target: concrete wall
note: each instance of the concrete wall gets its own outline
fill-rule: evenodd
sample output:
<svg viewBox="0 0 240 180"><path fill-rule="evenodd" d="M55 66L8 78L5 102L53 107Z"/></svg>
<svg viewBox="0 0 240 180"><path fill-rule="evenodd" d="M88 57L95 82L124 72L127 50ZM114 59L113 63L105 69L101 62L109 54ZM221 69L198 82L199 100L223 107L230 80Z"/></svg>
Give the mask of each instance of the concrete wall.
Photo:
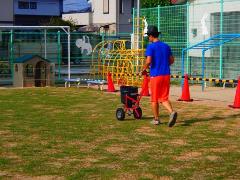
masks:
<svg viewBox="0 0 240 180"><path fill-rule="evenodd" d="M62 0L36 0L33 2L37 2L37 9L19 9L18 6L18 1L21 1L19 0L14 0L14 7L15 15L34 15L51 16L60 16L62 11Z"/></svg>
<svg viewBox="0 0 240 180"><path fill-rule="evenodd" d="M14 0L0 0L0 25L12 25L14 20L13 1Z"/></svg>

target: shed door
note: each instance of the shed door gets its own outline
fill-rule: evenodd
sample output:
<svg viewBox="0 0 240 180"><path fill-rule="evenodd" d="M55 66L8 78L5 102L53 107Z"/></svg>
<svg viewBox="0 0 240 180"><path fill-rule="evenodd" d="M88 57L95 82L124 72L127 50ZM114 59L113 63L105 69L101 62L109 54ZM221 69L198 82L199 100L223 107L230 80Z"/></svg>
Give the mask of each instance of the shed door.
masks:
<svg viewBox="0 0 240 180"><path fill-rule="evenodd" d="M45 87L46 85L46 63L42 61L41 61L36 64L35 75L35 87Z"/></svg>

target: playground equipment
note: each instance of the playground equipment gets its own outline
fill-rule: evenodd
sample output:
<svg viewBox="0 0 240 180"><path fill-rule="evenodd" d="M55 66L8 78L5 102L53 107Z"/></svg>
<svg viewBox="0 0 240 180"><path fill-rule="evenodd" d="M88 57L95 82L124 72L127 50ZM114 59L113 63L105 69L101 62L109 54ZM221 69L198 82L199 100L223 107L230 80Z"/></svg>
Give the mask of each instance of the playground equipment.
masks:
<svg viewBox="0 0 240 180"><path fill-rule="evenodd" d="M142 70L144 63L145 58L144 55L145 50L143 49L144 43L144 26L146 23L142 17L139 30L141 36L139 36L138 32L134 32L133 38L133 42L126 40L110 40L104 41L100 43L94 48L92 56L92 60L91 71L90 75L92 79L106 79L108 73L111 73L112 78L114 83L121 85L136 86L141 86L142 81L142 77L138 75ZM97 58L97 60L94 59Z"/></svg>
<svg viewBox="0 0 240 180"><path fill-rule="evenodd" d="M201 73L202 81L202 90L204 90L204 86L205 70L205 52L209 50L218 47L235 40L239 38L240 38L240 34L218 34L220 35L216 35L206 40L191 46L182 50L182 76L185 74L185 70L184 72L185 66L185 53L193 49L202 50L202 75ZM220 65L220 79L222 79L221 73L222 71L222 65Z"/></svg>

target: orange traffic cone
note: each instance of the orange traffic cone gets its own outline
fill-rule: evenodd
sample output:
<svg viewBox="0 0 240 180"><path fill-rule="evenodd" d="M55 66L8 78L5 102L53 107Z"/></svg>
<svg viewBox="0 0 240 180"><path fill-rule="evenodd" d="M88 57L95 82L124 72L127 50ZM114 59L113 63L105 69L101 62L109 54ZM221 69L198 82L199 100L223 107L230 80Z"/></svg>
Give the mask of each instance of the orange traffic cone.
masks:
<svg viewBox="0 0 240 180"><path fill-rule="evenodd" d="M238 83L235 96L234 104L233 105L229 105L229 107L233 108L237 108L240 109L240 78L239 76Z"/></svg>
<svg viewBox="0 0 240 180"><path fill-rule="evenodd" d="M184 78L184 85L182 89L182 95L180 99L177 100L180 101L185 101L190 102L194 100L190 98L189 84L188 81L188 75L186 74Z"/></svg>
<svg viewBox="0 0 240 180"><path fill-rule="evenodd" d="M107 92L108 91L109 92L115 92L115 88L113 83L111 73L109 72L107 76L108 88Z"/></svg>
<svg viewBox="0 0 240 180"><path fill-rule="evenodd" d="M141 91L142 96L150 96L149 89L149 85L148 87L149 81L149 77L146 75L144 75L144 78L142 86L142 93Z"/></svg>

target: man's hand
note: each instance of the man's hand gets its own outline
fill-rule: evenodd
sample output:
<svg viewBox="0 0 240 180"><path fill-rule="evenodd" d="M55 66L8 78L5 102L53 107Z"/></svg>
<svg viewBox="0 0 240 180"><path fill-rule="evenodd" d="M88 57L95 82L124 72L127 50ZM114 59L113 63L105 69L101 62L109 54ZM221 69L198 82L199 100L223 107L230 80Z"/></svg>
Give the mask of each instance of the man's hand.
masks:
<svg viewBox="0 0 240 180"><path fill-rule="evenodd" d="M170 56L169 60L169 64L172 65L173 64L175 60L173 56Z"/></svg>
<svg viewBox="0 0 240 180"><path fill-rule="evenodd" d="M148 75L148 72L145 70L143 70L141 74L143 75L141 76Z"/></svg>

